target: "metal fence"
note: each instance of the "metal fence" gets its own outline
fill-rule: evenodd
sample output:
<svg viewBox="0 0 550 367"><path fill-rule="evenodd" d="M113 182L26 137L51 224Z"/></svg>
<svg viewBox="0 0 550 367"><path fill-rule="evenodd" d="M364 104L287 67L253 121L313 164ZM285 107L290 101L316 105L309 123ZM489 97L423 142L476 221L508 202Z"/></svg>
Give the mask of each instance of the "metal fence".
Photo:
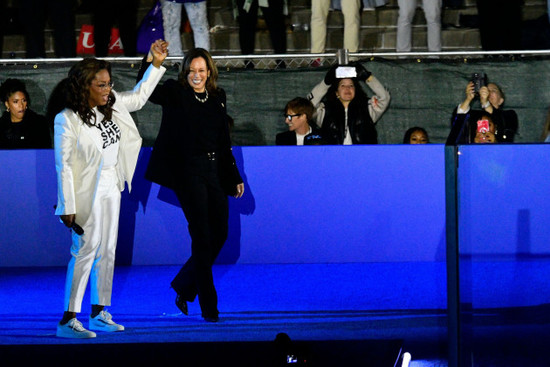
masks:
<svg viewBox="0 0 550 367"><path fill-rule="evenodd" d="M254 64L254 69L272 69L287 68L291 69L329 66L337 62L337 51L336 53L304 54L222 55L216 55L212 56L218 68L231 69L246 69L248 64L251 69L250 63ZM425 59L456 60L461 59L466 62L471 59L496 58L506 58L511 59L521 57L546 56L550 54L550 50L520 50L516 51L460 51L438 52L411 52L405 53L393 52L349 53L350 60L364 60L377 58L384 59L412 59L421 62ZM8 59L0 59L0 65L37 65L73 62L83 59L79 58L54 58L22 59L18 58ZM142 61L142 57L106 57L102 59L117 63L134 63ZM182 61L182 57L167 57L166 62L170 64L176 64Z"/></svg>

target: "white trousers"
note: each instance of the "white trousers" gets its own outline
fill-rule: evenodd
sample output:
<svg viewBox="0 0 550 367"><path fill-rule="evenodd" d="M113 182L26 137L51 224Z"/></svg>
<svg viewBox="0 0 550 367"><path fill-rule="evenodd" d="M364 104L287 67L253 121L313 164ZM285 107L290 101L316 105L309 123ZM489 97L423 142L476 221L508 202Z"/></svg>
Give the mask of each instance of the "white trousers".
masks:
<svg viewBox="0 0 550 367"><path fill-rule="evenodd" d="M330 0L312 0L311 3L311 53L325 53L327 29L327 20L330 4ZM360 0L341 0L341 6L344 19L344 40L343 48L347 49L351 52L357 52L359 47L360 13Z"/></svg>
<svg viewBox="0 0 550 367"><path fill-rule="evenodd" d="M207 17L207 5L206 1L194 3L178 3L165 0L161 0L164 34L165 39L169 44L169 56L183 56L180 26L181 28L182 5L184 5L193 32L194 40L194 47L199 48L210 49L210 44L209 25Z"/></svg>
<svg viewBox="0 0 550 367"><path fill-rule="evenodd" d="M80 313L83 297L87 287L88 280L90 279L90 300L92 305L110 306L111 298L118 230L121 194L118 185L118 177L114 167L101 171L97 190L90 217L85 223L79 223L85 232L81 237L72 231L71 259L68 266L65 289L65 299L64 306L66 311Z"/></svg>
<svg viewBox="0 0 550 367"><path fill-rule="evenodd" d="M397 31L396 52L410 52L412 47L412 21L414 17L417 5L417 0L398 0L399 12L397 27ZM427 24L427 37L428 51L435 52L441 51L441 10L442 0L422 0L422 4Z"/></svg>

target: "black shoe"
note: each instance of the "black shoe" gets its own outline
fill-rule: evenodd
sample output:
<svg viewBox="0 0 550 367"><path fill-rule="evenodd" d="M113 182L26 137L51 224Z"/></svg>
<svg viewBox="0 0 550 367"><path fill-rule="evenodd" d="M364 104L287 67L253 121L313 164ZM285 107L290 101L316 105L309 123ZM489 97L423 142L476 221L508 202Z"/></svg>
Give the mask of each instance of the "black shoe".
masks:
<svg viewBox="0 0 550 367"><path fill-rule="evenodd" d="M188 315L188 307L187 303L183 298L182 296L178 294L175 301L176 305L181 311L184 315Z"/></svg>
<svg viewBox="0 0 550 367"><path fill-rule="evenodd" d="M215 323L219 321L219 317L217 316L203 316L203 319L207 322Z"/></svg>

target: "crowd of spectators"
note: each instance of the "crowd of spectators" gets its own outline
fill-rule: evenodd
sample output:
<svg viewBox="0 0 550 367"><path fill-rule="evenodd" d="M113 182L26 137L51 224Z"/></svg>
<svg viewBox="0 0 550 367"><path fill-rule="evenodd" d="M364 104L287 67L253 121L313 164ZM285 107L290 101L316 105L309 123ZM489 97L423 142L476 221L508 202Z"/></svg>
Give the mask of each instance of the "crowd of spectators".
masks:
<svg viewBox="0 0 550 367"><path fill-rule="evenodd" d="M308 98L295 98L286 105L284 115L289 131L278 135L276 145L339 144L377 144L376 122L389 106L390 95L387 89L359 63L351 64L355 74L353 77L337 77L336 72L338 65L331 68L323 80L313 88ZM132 0L22 0L19 7L20 20L25 38L27 58L45 57L44 42L44 29L47 21L53 26L56 57L75 57L74 25L76 12L90 12L93 16L96 56L107 56L111 26L119 26L125 56L136 56L137 2ZM505 97L500 86L492 81L477 90L472 81L465 88L465 98L452 112L451 127L458 126L465 129L461 142L513 142L518 129L518 118L515 111L503 108ZM287 53L285 18L288 14L288 2L284 0L238 0L235 4L235 13L240 29L238 36L242 55L253 55L255 47L255 32L259 11L266 22L275 54ZM311 53L325 53L328 14L331 9L341 10L344 20L343 47L351 52L359 51L359 29L362 10L385 6L388 0L311 0ZM520 48L521 0L513 0L501 3L496 0L477 1L482 48L489 50L511 50ZM160 0L164 22L164 37L170 41L169 51L172 56L184 56L181 39L182 11L184 7L194 33L194 43L201 48L210 49L210 42L206 0ZM396 51L406 53L412 50L411 24L420 5L427 23L427 45L429 51L441 51L441 8L459 8L464 5L462 0L398 0L399 14L397 22ZM28 126L35 126L30 120L45 119L29 109L30 98L22 81L7 80L3 86L1 97L6 109L2 117L2 147L23 147L34 139L22 136L29 133ZM405 132L403 144L429 143L428 134L422 127L415 126ZM11 100L22 93L18 103L24 103L25 118L20 119L14 115L15 106ZM489 121L489 130L479 133L479 121ZM5 92L12 84L20 86L18 91ZM1 0L0 5L1 10L6 10L6 0ZM363 86L367 86L373 95L369 97ZM479 108L471 108L475 101L479 101ZM548 140L548 126L542 140ZM43 141L36 147L52 145ZM253 69L252 60L245 65ZM36 126L49 126L47 121ZM19 141L16 145L14 138L17 134ZM494 15L488 9L497 9Z"/></svg>
<svg viewBox="0 0 550 367"><path fill-rule="evenodd" d="M378 79L359 62L354 61L346 65L333 65L327 72L322 81L315 85L307 96L294 98L287 103L283 111L284 123L289 130L276 135L275 145L341 145L378 144L377 122L389 107L391 98L389 91ZM449 129L458 131L457 135L459 144L480 143L513 143L518 131L519 122L517 114L514 110L504 108L505 96L500 86L493 82L480 85L474 80L468 82L464 91L464 99L452 110ZM7 79L0 85L0 99L5 109L0 118L0 149L36 149L51 148L51 116L45 117L29 109L31 98L23 80ZM429 134L424 127L414 126L405 131L402 144L430 144ZM550 142L550 110L541 137L541 141ZM50 102L55 98L52 92Z"/></svg>
<svg viewBox="0 0 550 367"><path fill-rule="evenodd" d="M44 29L48 23L52 26L55 55L59 57L74 57L76 52L75 41L75 14L84 12L92 15L97 56L107 56L111 27L118 27L125 56L136 56L136 36L138 25L138 1L128 0L22 0L6 6L6 0L0 0L0 8L7 19L16 6L19 10L19 19L25 39L27 58L45 57ZM328 15L331 10L340 11L343 16L343 44L339 46L353 52L361 51L361 16L363 11L388 6L388 0L311 0L310 37L310 53L322 53L326 51ZM523 0L476 0L477 13L475 20L468 24L479 28L481 44L484 50L517 50L522 48L522 10ZM233 11L239 27L239 41L241 53L245 55L254 53L257 24L260 13L269 31L272 47L276 54L287 53L287 21L290 17L288 0L235 0ZM463 0L397 0L398 11L396 45L396 52L410 52L414 46L418 49L420 45L413 45L412 26L417 10L421 6L427 28L427 50L435 52L442 51L442 9L457 9L464 6ZM208 19L207 0L159 0L162 7L164 37L171 45L171 56L183 56L181 37L183 9L192 32L195 47L210 49L210 27ZM320 65L318 58L312 64ZM247 67L253 67L252 63L247 63ZM453 24L460 27L465 25Z"/></svg>

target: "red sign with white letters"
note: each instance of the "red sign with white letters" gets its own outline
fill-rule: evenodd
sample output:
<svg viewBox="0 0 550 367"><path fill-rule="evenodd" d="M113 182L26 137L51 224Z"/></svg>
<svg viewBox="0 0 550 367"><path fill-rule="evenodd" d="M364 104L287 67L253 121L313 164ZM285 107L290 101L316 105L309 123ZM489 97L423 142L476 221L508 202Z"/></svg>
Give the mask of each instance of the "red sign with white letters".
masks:
<svg viewBox="0 0 550 367"><path fill-rule="evenodd" d="M79 55L89 54L90 55L95 55L94 30L94 26L84 24L81 28L80 34L78 39L76 53ZM110 41L108 49L108 54L123 54L124 52L123 46L120 37L119 28L111 28L111 34Z"/></svg>

